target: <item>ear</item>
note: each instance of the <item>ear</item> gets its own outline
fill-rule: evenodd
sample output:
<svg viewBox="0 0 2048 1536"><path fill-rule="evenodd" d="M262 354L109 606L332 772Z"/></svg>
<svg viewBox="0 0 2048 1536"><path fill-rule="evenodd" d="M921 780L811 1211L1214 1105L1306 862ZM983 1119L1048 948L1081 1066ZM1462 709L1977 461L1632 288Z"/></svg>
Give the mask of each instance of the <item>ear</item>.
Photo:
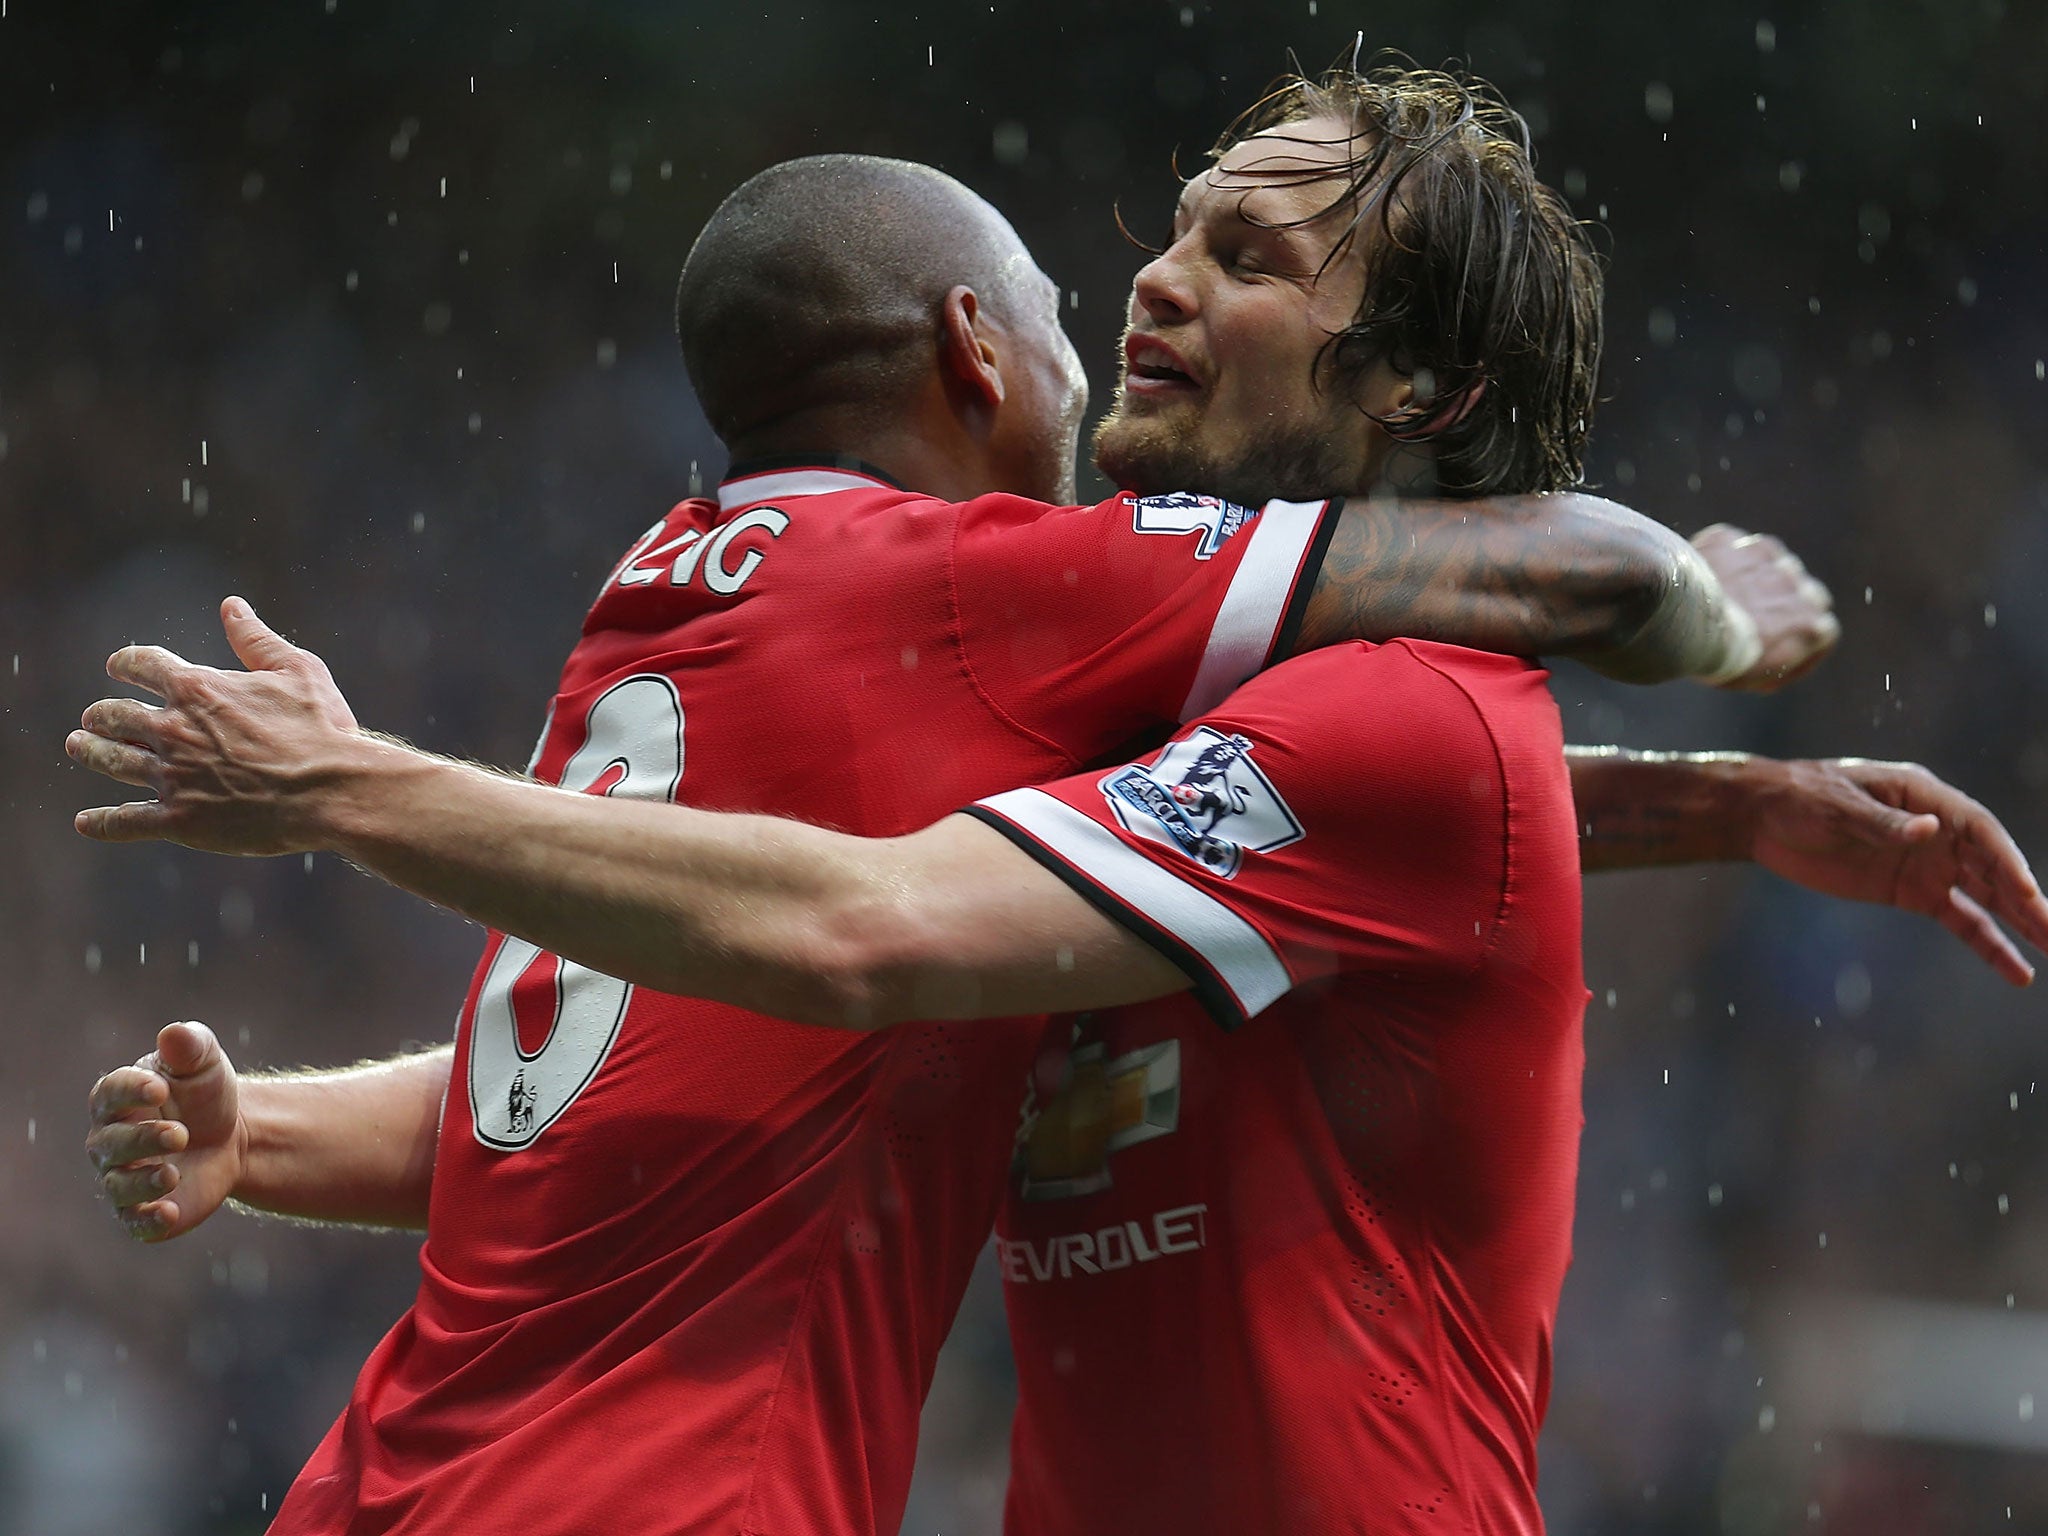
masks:
<svg viewBox="0 0 2048 1536"><path fill-rule="evenodd" d="M1412 378L1398 372L1382 360L1374 366L1365 383L1360 402L1364 414L1378 420L1399 419L1416 409L1416 384Z"/></svg>
<svg viewBox="0 0 2048 1536"><path fill-rule="evenodd" d="M942 371L967 389L971 396L990 409L999 406L1007 396L995 348L986 337L978 298L972 289L961 284L950 289L943 300L940 357Z"/></svg>
<svg viewBox="0 0 2048 1536"><path fill-rule="evenodd" d="M1439 393L1429 370L1420 370L1417 379L1400 379L1398 388L1392 388L1375 397L1386 400L1389 407L1370 411L1390 437L1402 442L1425 441L1457 425L1478 404L1488 384L1483 374L1455 393Z"/></svg>

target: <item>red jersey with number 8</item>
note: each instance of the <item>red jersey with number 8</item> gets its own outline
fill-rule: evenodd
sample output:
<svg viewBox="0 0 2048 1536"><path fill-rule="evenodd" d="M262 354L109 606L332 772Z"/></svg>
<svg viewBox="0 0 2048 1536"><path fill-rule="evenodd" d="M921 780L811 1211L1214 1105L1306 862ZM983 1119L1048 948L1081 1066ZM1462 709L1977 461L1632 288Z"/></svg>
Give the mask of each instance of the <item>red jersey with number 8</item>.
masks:
<svg viewBox="0 0 2048 1536"><path fill-rule="evenodd" d="M1020 1097L1044 1022L909 1026L874 1036L803 1027L632 987L492 934L461 1015L417 1301L372 1355L345 1410L287 1497L272 1532L727 1533L770 1536L895 1532L909 1485L919 1408L940 1346L1000 1200ZM995 790L1059 777L1209 708L1284 646L1338 505L1276 502L1255 510L1192 494L1060 508L1000 495L955 505L904 491L864 468L800 463L737 471L712 499L685 502L637 542L607 580L560 682L532 773L572 789L799 818L865 835L901 835Z"/></svg>

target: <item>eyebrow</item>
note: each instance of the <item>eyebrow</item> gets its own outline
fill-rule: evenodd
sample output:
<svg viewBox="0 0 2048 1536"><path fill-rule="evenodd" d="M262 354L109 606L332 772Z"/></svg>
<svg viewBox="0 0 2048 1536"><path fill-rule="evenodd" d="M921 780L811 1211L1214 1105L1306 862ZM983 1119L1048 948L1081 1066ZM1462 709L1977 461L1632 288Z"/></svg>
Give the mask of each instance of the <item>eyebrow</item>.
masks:
<svg viewBox="0 0 2048 1536"><path fill-rule="evenodd" d="M1244 219L1241 210L1243 199L1251 193L1260 189L1256 186L1241 188L1217 189L1212 182L1210 186L1210 200L1236 195L1232 204L1230 218L1256 228L1267 228ZM1191 222L1194 217L1190 205L1190 199L1197 180L1189 180L1175 205L1174 220L1177 225L1185 220Z"/></svg>
<svg viewBox="0 0 2048 1536"><path fill-rule="evenodd" d="M1230 222L1251 233L1252 237L1272 240L1291 255L1301 254L1297 225L1263 223L1245 217L1242 211L1243 199L1259 189L1255 186L1241 189L1229 189L1237 194L1229 218ZM1173 221L1176 230L1195 221L1189 206L1189 196L1196 181L1190 179L1176 203ZM1216 190L1211 183L1211 196L1224 196L1230 194Z"/></svg>

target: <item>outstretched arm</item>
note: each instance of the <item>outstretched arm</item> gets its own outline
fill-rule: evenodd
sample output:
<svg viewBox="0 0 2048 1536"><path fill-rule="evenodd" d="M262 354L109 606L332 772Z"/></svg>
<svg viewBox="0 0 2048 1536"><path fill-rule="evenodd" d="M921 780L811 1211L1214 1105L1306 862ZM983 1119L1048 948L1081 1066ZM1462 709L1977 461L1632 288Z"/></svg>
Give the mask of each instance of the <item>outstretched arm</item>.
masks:
<svg viewBox="0 0 2048 1536"><path fill-rule="evenodd" d="M2038 949L2048 950L2048 903L2014 839L1985 807L1918 766L1853 759L1780 761L1734 753L1673 754L1568 748L1581 829L1581 865L1586 871L1748 860L1828 896L1899 907L1937 920L2016 986L2032 981L2033 968L1999 927L2001 920Z"/></svg>
<svg viewBox="0 0 2048 1536"><path fill-rule="evenodd" d="M1621 680L1647 684L1689 677L1727 686L1769 690L1805 674L1840 638L1828 593L1777 539L1716 525L1688 543L1663 526L1615 503L1579 493L1460 501L1357 498L1347 501L1309 600L1296 649L1307 650L1348 638L1427 638L1513 654L1569 657Z"/></svg>
<svg viewBox="0 0 2048 1536"><path fill-rule="evenodd" d="M222 615L247 674L195 666L154 647L127 648L109 663L113 675L163 695L163 708L114 699L95 704L66 745L77 760L116 779L155 789L158 799L80 813L80 831L110 841L162 838L229 854L335 851L394 885L604 973L664 991L723 1001L798 1021L864 1029L912 1018L969 1018L1111 1006L1186 987L1181 973L984 825L959 815L903 838L867 840L790 821L578 794L437 757L360 730L320 659L289 645L232 598Z"/></svg>
<svg viewBox="0 0 2048 1536"><path fill-rule="evenodd" d="M154 1051L102 1077L90 1093L87 1151L116 1214L136 1237L155 1242L190 1232L229 1199L260 1210L309 1220L389 1227L425 1227L440 1108L449 1077L452 1047L332 1071L241 1076L205 1025L178 1022L161 1029Z"/></svg>

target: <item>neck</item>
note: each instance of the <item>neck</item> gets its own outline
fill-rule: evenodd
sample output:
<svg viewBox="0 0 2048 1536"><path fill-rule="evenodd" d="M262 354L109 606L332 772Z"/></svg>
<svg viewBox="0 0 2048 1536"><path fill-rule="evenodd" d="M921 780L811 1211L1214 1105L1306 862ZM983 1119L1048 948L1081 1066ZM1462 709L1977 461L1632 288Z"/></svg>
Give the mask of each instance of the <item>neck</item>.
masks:
<svg viewBox="0 0 2048 1536"><path fill-rule="evenodd" d="M871 464L907 489L951 501L964 501L1002 488L979 443L948 417L933 419L929 413L909 410L900 419L879 424L869 412L818 410L787 417L737 438L727 445L734 463L764 457L851 456Z"/></svg>
<svg viewBox="0 0 2048 1536"><path fill-rule="evenodd" d="M1402 498L1435 498L1441 495L1435 455L1427 445L1391 443L1389 450L1368 476L1361 493L1369 497Z"/></svg>

